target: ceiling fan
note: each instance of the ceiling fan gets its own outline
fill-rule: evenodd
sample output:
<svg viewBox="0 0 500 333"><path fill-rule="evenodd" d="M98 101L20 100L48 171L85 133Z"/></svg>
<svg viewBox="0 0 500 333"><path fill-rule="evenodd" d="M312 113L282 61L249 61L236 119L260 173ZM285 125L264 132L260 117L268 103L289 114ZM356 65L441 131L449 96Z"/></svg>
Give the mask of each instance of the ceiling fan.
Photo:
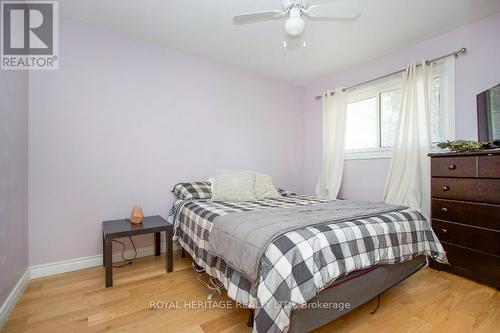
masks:
<svg viewBox="0 0 500 333"><path fill-rule="evenodd" d="M361 7L359 3L346 3L322 4L307 6L308 0L283 0L283 10L272 10L241 14L234 16L233 21L236 24L242 24L253 23L258 21L273 20L287 17L285 24L285 30L287 35L294 37L301 35L305 27L304 16L314 20L353 20L359 17L361 13Z"/></svg>

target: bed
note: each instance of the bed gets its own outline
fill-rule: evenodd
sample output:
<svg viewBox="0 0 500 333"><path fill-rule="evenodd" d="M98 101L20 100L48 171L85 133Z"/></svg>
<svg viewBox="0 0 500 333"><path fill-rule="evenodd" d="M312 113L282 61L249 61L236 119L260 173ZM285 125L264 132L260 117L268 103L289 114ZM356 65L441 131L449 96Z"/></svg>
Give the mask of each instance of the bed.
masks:
<svg viewBox="0 0 500 333"><path fill-rule="evenodd" d="M228 202L204 200L176 200L170 212L169 219L174 225L174 238L209 275L218 279L226 289L229 297L255 311L253 322L253 332L307 332L344 314L375 297L425 266L427 256L442 263L447 263L446 255L430 225L420 213L405 207L395 206L375 206L365 203L339 200L329 201L310 196L298 195L289 195L255 201L239 202ZM350 302L350 309L335 307L320 309L309 306L317 301L331 303ZM284 219L296 220L296 224L291 227L282 228ZM339 215L337 219L318 218L318 212L328 215ZM265 226L257 231L247 229L262 222ZM252 248L255 243L261 243L261 250ZM268 236L263 236L268 228L274 229ZM310 222L300 223L311 216ZM254 238L244 236L254 234Z"/></svg>

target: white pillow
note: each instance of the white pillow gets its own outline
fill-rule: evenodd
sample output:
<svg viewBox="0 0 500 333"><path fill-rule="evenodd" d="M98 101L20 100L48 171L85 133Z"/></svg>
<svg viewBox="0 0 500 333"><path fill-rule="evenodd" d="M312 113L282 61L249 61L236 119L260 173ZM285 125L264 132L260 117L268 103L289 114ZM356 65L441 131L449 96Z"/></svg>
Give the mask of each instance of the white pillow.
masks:
<svg viewBox="0 0 500 333"><path fill-rule="evenodd" d="M270 175L262 173L256 173L255 186L255 193L257 200L268 198L276 198L281 196L274 186L272 182L272 178Z"/></svg>
<svg viewBox="0 0 500 333"><path fill-rule="evenodd" d="M217 170L217 174L214 179L212 185L212 201L252 201L256 200L255 191L255 173L247 171L239 171Z"/></svg>

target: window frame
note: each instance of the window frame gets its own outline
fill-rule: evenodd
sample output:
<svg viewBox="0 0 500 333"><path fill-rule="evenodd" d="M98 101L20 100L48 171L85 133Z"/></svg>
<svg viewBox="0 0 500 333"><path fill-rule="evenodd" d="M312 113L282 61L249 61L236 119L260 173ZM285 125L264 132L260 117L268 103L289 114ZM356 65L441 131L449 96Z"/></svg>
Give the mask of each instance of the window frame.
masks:
<svg viewBox="0 0 500 333"><path fill-rule="evenodd" d="M385 92L399 89L403 89L403 74L399 73L389 77L378 80L372 83L351 89L348 95L348 104L369 98L376 97L377 113L377 141L378 147L365 149L359 149L345 150L345 160L370 159L387 159L392 157L393 147L381 147L381 106L380 95ZM440 128L442 140L455 140L455 111L454 104L455 96L454 92L455 86L454 74L447 78L444 77L444 67L442 62L434 63L428 78L429 82L428 86L430 91L430 81L438 77L440 78ZM437 143L432 143L431 151L437 150ZM443 96L444 84L449 85L446 89L447 96Z"/></svg>

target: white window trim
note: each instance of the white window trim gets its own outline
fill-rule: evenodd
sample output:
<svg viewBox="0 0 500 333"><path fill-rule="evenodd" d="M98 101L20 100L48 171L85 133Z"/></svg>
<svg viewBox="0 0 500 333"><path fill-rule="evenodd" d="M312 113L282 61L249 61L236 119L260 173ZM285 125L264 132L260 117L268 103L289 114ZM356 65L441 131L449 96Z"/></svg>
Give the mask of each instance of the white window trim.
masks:
<svg viewBox="0 0 500 333"><path fill-rule="evenodd" d="M363 149L347 151L346 149L345 156L345 160L352 160L375 159L388 159L392 157L392 147L385 147L383 148Z"/></svg>
<svg viewBox="0 0 500 333"><path fill-rule="evenodd" d="M440 98L441 122L440 120L441 127L442 141L455 140L455 64L454 57L451 57L445 61L441 61L433 65L432 78L439 76L441 88L444 93L444 98ZM379 100L381 92L403 88L402 81L402 75L401 74L385 79L381 79L380 82L356 88L349 92L348 103L356 102L371 97L376 97L378 108L380 104ZM345 160L382 159L388 159L392 157L392 147L377 147L379 148L348 150L345 151ZM440 150L436 143L432 143L431 151L436 151ZM380 140L379 134L377 139ZM377 117L381 116L378 113Z"/></svg>

